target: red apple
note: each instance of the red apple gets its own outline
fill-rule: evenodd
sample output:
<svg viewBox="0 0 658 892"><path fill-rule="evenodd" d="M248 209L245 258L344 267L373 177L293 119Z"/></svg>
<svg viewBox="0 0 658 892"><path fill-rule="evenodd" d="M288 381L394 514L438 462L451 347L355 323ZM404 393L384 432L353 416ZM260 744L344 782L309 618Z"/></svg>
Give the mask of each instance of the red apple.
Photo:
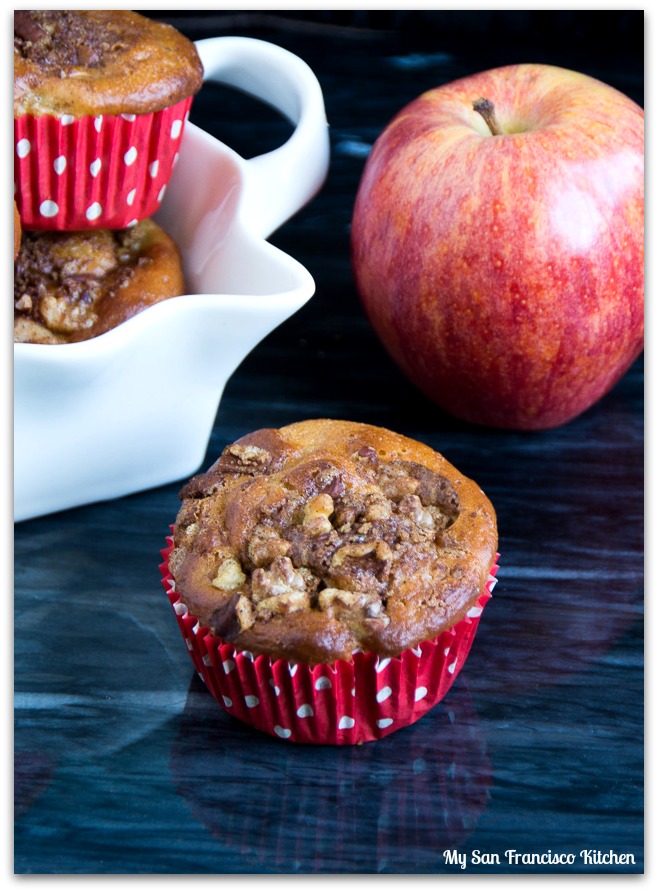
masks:
<svg viewBox="0 0 658 892"><path fill-rule="evenodd" d="M644 116L641 108L618 90L582 74L541 64L521 64L476 74L424 93L396 115L377 140L366 163L355 204L351 233L355 281L367 314L384 345L411 380L442 407L469 422L516 429L543 429L563 424L586 410L616 383L643 348Z"/></svg>

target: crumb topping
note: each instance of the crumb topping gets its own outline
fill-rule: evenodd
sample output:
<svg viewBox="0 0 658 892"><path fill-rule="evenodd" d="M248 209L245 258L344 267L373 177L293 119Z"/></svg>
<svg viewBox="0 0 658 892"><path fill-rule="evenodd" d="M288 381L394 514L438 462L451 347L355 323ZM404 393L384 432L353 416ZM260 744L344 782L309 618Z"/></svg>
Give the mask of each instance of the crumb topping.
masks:
<svg viewBox="0 0 658 892"><path fill-rule="evenodd" d="M20 11L14 13L14 50L23 58L37 65L45 72L65 71L77 67L94 68L102 65L109 56L115 56L125 51L128 46L124 29L110 20L100 21L82 16L72 11L58 10L38 10Z"/></svg>
<svg viewBox="0 0 658 892"><path fill-rule="evenodd" d="M49 330L53 334L68 335L91 328L98 321L98 306L105 297L110 298L128 285L136 268L151 262L141 252L148 225L144 222L126 230L95 230L84 234L73 232L25 232L15 265L14 294L15 313L25 324L30 321Z"/></svg>
<svg viewBox="0 0 658 892"><path fill-rule="evenodd" d="M451 533L463 510L456 486L446 476L417 461L400 458L384 459L368 444L343 457L319 450L301 457L275 443L270 450L260 432L253 436L227 447L209 471L192 479L181 491L182 504L176 524L170 568L182 597L189 597L190 610L224 640L243 642L250 649L267 635L267 627L277 628L277 640L268 644L285 652L282 618L298 620L296 628L323 626L347 630L353 648L400 637L393 630L406 610L429 625L447 613L450 587L475 586L470 598L480 593L482 569L459 536ZM470 510L468 524L482 523L490 534L496 523L482 509Z"/></svg>

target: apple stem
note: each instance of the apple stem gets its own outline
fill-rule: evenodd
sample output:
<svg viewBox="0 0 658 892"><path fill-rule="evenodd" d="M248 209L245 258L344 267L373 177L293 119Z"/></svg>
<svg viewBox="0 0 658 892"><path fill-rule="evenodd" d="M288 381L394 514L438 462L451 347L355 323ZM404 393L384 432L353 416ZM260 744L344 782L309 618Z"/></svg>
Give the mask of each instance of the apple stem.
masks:
<svg viewBox="0 0 658 892"><path fill-rule="evenodd" d="M481 115L485 121L492 135L502 135L503 132L498 123L495 113L495 109L493 103L489 100L485 98L481 98L473 102L473 109Z"/></svg>

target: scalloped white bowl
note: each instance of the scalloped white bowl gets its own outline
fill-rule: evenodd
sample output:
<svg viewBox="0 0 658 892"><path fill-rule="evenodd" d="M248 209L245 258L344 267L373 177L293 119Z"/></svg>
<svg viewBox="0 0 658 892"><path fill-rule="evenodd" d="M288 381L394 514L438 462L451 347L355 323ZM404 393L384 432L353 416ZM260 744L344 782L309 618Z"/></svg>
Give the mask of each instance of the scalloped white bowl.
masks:
<svg viewBox="0 0 658 892"><path fill-rule="evenodd" d="M180 157L156 219L177 241L183 258L188 294L157 304L96 339L68 345L14 344L14 519L19 521L92 502L119 497L190 476L202 463L223 391L229 376L257 343L303 305L315 292L315 281L301 264L266 241L268 236L312 198L325 180L329 161L328 131L321 88L309 67L296 56L272 44L248 38L218 37L197 42L206 78L235 86L274 106L294 124L294 132L282 147L248 161L189 122L186 127Z"/></svg>

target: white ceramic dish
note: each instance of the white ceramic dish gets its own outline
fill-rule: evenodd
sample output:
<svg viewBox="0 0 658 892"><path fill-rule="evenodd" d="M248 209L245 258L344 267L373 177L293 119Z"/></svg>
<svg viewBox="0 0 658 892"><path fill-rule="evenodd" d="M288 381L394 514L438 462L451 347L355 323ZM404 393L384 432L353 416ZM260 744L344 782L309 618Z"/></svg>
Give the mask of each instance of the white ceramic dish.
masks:
<svg viewBox="0 0 658 892"><path fill-rule="evenodd" d="M187 477L196 471L203 460L223 390L231 373L262 338L304 304L314 293L315 283L304 266L265 241L270 234L312 198L325 180L329 159L328 131L321 89L312 71L301 59L275 45L247 38L219 37L197 42L206 77L241 89L274 106L296 126L287 142L274 151L248 161L194 125L187 124L179 160L157 219L178 242L183 258L189 294L154 305L120 326L92 340L68 345L14 344L14 518L19 521L87 503L125 495Z"/></svg>

